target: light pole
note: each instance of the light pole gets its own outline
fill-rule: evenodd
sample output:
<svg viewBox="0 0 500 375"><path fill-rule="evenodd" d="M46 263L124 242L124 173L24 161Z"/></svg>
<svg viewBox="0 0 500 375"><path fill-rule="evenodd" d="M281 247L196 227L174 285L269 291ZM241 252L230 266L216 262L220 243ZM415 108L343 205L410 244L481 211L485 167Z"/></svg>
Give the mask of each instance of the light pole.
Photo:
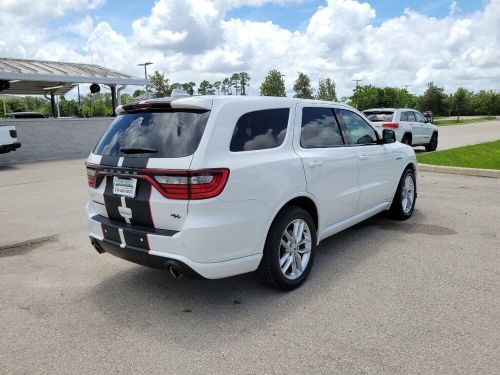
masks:
<svg viewBox="0 0 500 375"><path fill-rule="evenodd" d="M140 66L144 66L144 72L145 80L148 80L147 70L147 66L154 64L151 62L144 62L146 63L141 63L137 65ZM145 87L146 91L146 95L148 99L149 98L148 87L147 83Z"/></svg>
<svg viewBox="0 0 500 375"><path fill-rule="evenodd" d="M405 90L407 94L409 94L408 87L413 86L410 84L405 84L407 85L403 85L405 86ZM409 106L409 99L407 95L407 99L405 105L408 106Z"/></svg>
<svg viewBox="0 0 500 375"><path fill-rule="evenodd" d="M356 82L356 86L354 90L354 92L355 94L359 86L359 82L363 81L361 80L363 79L353 79L355 80L352 80ZM354 103L356 108L358 108L358 104L356 103Z"/></svg>

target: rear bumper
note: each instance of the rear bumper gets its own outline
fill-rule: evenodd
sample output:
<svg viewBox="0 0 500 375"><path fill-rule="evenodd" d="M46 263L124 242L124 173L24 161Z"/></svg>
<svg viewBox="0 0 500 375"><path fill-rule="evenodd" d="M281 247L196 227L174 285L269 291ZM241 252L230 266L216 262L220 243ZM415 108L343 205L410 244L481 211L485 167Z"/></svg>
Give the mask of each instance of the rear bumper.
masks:
<svg viewBox="0 0 500 375"><path fill-rule="evenodd" d="M13 151L21 147L21 143L17 142L14 143L6 145L0 145L0 153L5 153Z"/></svg>
<svg viewBox="0 0 500 375"><path fill-rule="evenodd" d="M137 247L122 244L91 234L90 239L91 243L99 253L108 253L128 261L138 264L158 269L167 270L171 267L175 267L179 272L187 277L193 278L218 279L255 271L259 264L263 254L259 254L221 262L207 263L198 263L180 255L142 249Z"/></svg>
<svg viewBox="0 0 500 375"><path fill-rule="evenodd" d="M99 254L108 253L125 260L138 264L162 270L169 270L170 267L174 267L183 275L190 278L199 279L204 278L204 277L184 263L178 260L166 257L156 255L152 255L143 249L132 246L126 246L122 247L120 243L105 239L100 240L94 237L90 236L90 240L92 245Z"/></svg>
<svg viewBox="0 0 500 375"><path fill-rule="evenodd" d="M222 278L255 271L261 261L263 244L267 231L267 225L272 214L271 210L259 202L251 200L247 201L227 202L215 198L204 202L191 202L189 208L189 213L182 225L174 230L158 229L127 224L121 221L108 220L104 207L91 201L86 206L90 236L99 241L108 240L125 250L137 248L148 255L160 257L162 262L173 260L183 263L203 277L209 279ZM157 259L153 257L153 261L140 259L138 263L153 267ZM138 255L142 258L146 258L143 253ZM159 268L165 268L162 264Z"/></svg>

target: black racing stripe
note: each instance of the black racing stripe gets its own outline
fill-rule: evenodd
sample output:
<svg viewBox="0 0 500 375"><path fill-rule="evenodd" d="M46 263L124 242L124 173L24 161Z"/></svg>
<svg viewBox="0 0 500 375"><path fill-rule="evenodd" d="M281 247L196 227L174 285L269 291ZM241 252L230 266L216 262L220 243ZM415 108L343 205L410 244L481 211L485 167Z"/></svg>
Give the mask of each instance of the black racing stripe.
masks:
<svg viewBox="0 0 500 375"><path fill-rule="evenodd" d="M138 179L137 184L136 197L132 199L133 198L126 198L126 204L132 211L131 224L154 228L154 223L151 215L150 204L150 200L152 185L148 182L144 180Z"/></svg>
<svg viewBox="0 0 500 375"><path fill-rule="evenodd" d="M104 238L113 241L120 243L121 243L121 241L118 228L104 224L101 224L103 234Z"/></svg>
<svg viewBox="0 0 500 375"><path fill-rule="evenodd" d="M113 176L106 176L106 185L103 196L108 218L121 222L126 222L119 212L118 207L121 206L121 200L120 196L114 195L113 192Z"/></svg>
<svg viewBox="0 0 500 375"><path fill-rule="evenodd" d="M142 233L124 229L123 231L125 242L128 245L143 249L148 250L150 249L147 236L145 233Z"/></svg>
<svg viewBox="0 0 500 375"><path fill-rule="evenodd" d="M119 157L113 156L102 156L100 163L100 165L107 166L118 166Z"/></svg>
<svg viewBox="0 0 500 375"><path fill-rule="evenodd" d="M123 161L122 167L133 168L146 168L148 163L149 158L139 157L125 157Z"/></svg>

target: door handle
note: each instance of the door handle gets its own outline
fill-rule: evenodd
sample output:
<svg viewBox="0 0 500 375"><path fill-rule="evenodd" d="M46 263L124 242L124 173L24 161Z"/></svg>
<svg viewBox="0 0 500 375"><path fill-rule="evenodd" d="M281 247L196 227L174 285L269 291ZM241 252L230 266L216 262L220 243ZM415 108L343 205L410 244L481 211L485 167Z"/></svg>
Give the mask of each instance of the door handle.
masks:
<svg viewBox="0 0 500 375"><path fill-rule="evenodd" d="M369 158L368 155L364 154L360 155L359 156L359 160L367 160Z"/></svg>
<svg viewBox="0 0 500 375"><path fill-rule="evenodd" d="M312 161L308 163L308 166L311 168L321 167L322 165L322 161Z"/></svg>

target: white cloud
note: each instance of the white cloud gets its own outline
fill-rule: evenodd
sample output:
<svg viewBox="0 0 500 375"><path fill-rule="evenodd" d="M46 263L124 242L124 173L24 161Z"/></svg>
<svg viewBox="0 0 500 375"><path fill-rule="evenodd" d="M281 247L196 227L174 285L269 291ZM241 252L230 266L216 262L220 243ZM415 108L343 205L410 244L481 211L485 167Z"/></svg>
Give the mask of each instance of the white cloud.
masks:
<svg viewBox="0 0 500 375"><path fill-rule="evenodd" d="M93 18L89 15L88 15L85 17L79 22L68 24L65 29L66 30L87 39L94 29L94 22Z"/></svg>
<svg viewBox="0 0 500 375"><path fill-rule="evenodd" d="M97 9L104 4L105 0L59 0L55 1L45 0L2 0L0 3L0 13L3 19L28 20L32 23L43 23L55 18L64 16L68 11L84 11Z"/></svg>
<svg viewBox="0 0 500 375"><path fill-rule="evenodd" d="M71 25L71 30L85 39L85 43L78 47L72 46L62 38L53 38L54 32L48 23L28 22L24 25L0 23L0 33L13 37L0 39L0 55L27 57L51 56L61 60L93 62L141 76L142 72L137 63L151 61L173 81L219 80L235 71L248 71L252 77L250 93L258 93L258 87L269 70L276 68L284 73L287 90L291 90L298 71L307 72L315 84L320 78L331 77L337 82L341 95L350 95L355 77L363 80L363 84L402 86L409 83L413 91L422 92L427 82L433 81L450 91L461 85L473 90L496 88L500 75L500 0L489 0L482 11L465 16L452 5L449 16L442 18L429 17L409 9L399 16L375 25L376 10L367 3L350 0L329 0L312 15L303 31L288 30L274 23L225 18L227 9L244 6L261 6L269 3L290 4L301 0L158 0L149 14L133 21L130 35L121 34L105 21L94 24L92 16L85 17L80 23ZM61 2L60 10L51 10L52 17L76 9L76 4L82 5L82 12L88 13L89 8L99 6L100 1L78 0ZM19 16L13 10L19 2L26 6L28 0L13 1L3 0L0 10L8 9L15 18Z"/></svg>

